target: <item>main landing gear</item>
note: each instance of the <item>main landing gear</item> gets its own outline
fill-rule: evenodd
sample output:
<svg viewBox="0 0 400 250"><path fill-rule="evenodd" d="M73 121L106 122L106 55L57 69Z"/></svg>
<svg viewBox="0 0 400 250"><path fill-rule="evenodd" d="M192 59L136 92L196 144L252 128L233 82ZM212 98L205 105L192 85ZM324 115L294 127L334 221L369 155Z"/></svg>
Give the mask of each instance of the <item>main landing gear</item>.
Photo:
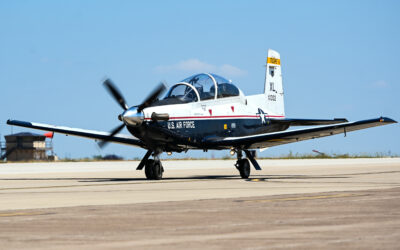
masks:
<svg viewBox="0 0 400 250"><path fill-rule="evenodd" d="M243 151L239 150L237 152L237 157L238 159L235 165L238 170L240 174L241 178L246 179L248 179L250 175L250 167L249 160L245 158L243 160L242 157L242 152Z"/></svg>
<svg viewBox="0 0 400 250"><path fill-rule="evenodd" d="M236 167L239 171L241 178L246 179L248 179L250 175L250 167L249 160L247 159L239 159L236 164Z"/></svg>
<svg viewBox="0 0 400 250"><path fill-rule="evenodd" d="M242 159L243 156L242 151L243 150L237 150L237 159L238 159L235 165L236 167L239 171L241 178L246 179L248 179L250 175L250 160L256 170L261 170L261 168L257 162L254 157L254 153L251 152L247 150L244 150L245 154L246 154L247 158Z"/></svg>

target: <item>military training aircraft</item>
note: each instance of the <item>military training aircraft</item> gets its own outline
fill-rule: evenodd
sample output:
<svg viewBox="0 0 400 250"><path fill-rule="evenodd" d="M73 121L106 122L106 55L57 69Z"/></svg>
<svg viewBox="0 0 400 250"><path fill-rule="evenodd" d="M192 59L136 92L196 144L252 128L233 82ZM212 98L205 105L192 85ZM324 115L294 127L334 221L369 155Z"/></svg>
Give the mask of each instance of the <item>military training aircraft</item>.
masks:
<svg viewBox="0 0 400 250"><path fill-rule="evenodd" d="M147 152L137 167L138 171L144 168L147 179L156 180L161 179L164 171L159 158L160 153L185 152L192 149L203 150L229 150L232 155L237 154L236 166L242 178L248 178L250 174L250 162L257 171L261 169L255 158L255 150L295 142L338 134L378 126L395 123L392 119L384 117L353 122L343 119L322 120L318 119L293 119L285 117L284 106L284 94L282 80L280 54L273 50L268 50L265 79L264 93L250 96L245 96L243 92L229 80L217 75L209 73L202 73L191 76L173 85L166 93L164 97L160 98L166 87L161 83L140 105L129 107L120 92L108 78L103 84L124 111L117 118L123 123L110 132L104 132L14 120L8 120L6 124L89 138L98 140L101 147L110 142L119 143L144 148ZM285 131L291 126L313 126L313 127ZM117 134L125 127L132 135Z"/></svg>

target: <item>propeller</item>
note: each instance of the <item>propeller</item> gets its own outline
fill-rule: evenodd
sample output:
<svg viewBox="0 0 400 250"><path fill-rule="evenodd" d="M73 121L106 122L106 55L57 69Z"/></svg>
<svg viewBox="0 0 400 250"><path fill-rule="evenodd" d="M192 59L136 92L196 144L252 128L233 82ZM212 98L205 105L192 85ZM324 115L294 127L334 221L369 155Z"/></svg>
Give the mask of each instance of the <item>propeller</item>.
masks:
<svg viewBox="0 0 400 250"><path fill-rule="evenodd" d="M107 137L107 139L105 139L99 142L98 144L100 148L102 148L107 144L109 139L110 139L115 135L121 131L125 126L125 124L124 123L119 126L118 126L111 131L110 130L110 134Z"/></svg>
<svg viewBox="0 0 400 250"><path fill-rule="evenodd" d="M104 139L98 143L99 147L102 148L109 142L111 138L119 132L128 124L131 126L137 126L141 125L144 119L144 114L143 116L142 110L149 106L157 100L160 95L164 92L166 88L164 83L159 83L156 88L152 91L142 103L142 104L129 108L124 98L121 93L116 86L110 79L106 79L103 84L106 89L121 107L125 111L117 117L124 123L111 130L109 135ZM160 119L161 120L165 120L165 116Z"/></svg>
<svg viewBox="0 0 400 250"><path fill-rule="evenodd" d="M118 103L124 110L128 110L128 106L124 98L118 89L115 85L110 79L106 79L103 84L110 94Z"/></svg>
<svg viewBox="0 0 400 250"><path fill-rule="evenodd" d="M155 101L156 101L159 96L165 91L166 87L164 83L162 82L160 82L157 87L153 90L143 102L140 106L139 104L138 107L137 111L140 112L145 108L149 106Z"/></svg>

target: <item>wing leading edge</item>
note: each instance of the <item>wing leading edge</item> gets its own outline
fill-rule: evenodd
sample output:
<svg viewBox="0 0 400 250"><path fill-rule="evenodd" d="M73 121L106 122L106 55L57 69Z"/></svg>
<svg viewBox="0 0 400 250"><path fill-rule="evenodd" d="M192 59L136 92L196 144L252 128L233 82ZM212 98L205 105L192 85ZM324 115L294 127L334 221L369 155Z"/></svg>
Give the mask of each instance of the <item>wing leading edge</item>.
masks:
<svg viewBox="0 0 400 250"><path fill-rule="evenodd" d="M124 144L131 145L139 147L146 148L144 143L140 140L132 136L120 134L115 135L110 137L108 132L81 129L77 128L73 128L61 126L57 126L45 124L30 122L14 120L7 120L7 125L12 125L29 128L55 132L64 134L88 138L92 139L105 140L112 142Z"/></svg>
<svg viewBox="0 0 400 250"><path fill-rule="evenodd" d="M263 148L275 146L295 142L312 139L344 133L367 128L385 125L394 123L398 123L394 120L386 117L378 118L353 122L346 122L338 124L321 126L310 128L296 130L277 132L255 135L236 137L229 137L211 140L211 141L206 142L214 146L226 147L227 146L240 147L248 149Z"/></svg>

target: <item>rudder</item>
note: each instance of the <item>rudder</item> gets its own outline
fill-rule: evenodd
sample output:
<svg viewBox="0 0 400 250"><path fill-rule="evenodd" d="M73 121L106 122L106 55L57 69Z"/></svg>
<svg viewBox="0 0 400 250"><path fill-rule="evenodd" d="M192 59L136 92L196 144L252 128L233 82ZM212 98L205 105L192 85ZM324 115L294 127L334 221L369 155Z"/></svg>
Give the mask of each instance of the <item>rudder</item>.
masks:
<svg viewBox="0 0 400 250"><path fill-rule="evenodd" d="M281 65L280 58L280 54L276 51L269 49L268 52L265 81L264 94L266 95L267 103L267 107L268 111L278 116L285 116L284 107L284 96L282 80Z"/></svg>

